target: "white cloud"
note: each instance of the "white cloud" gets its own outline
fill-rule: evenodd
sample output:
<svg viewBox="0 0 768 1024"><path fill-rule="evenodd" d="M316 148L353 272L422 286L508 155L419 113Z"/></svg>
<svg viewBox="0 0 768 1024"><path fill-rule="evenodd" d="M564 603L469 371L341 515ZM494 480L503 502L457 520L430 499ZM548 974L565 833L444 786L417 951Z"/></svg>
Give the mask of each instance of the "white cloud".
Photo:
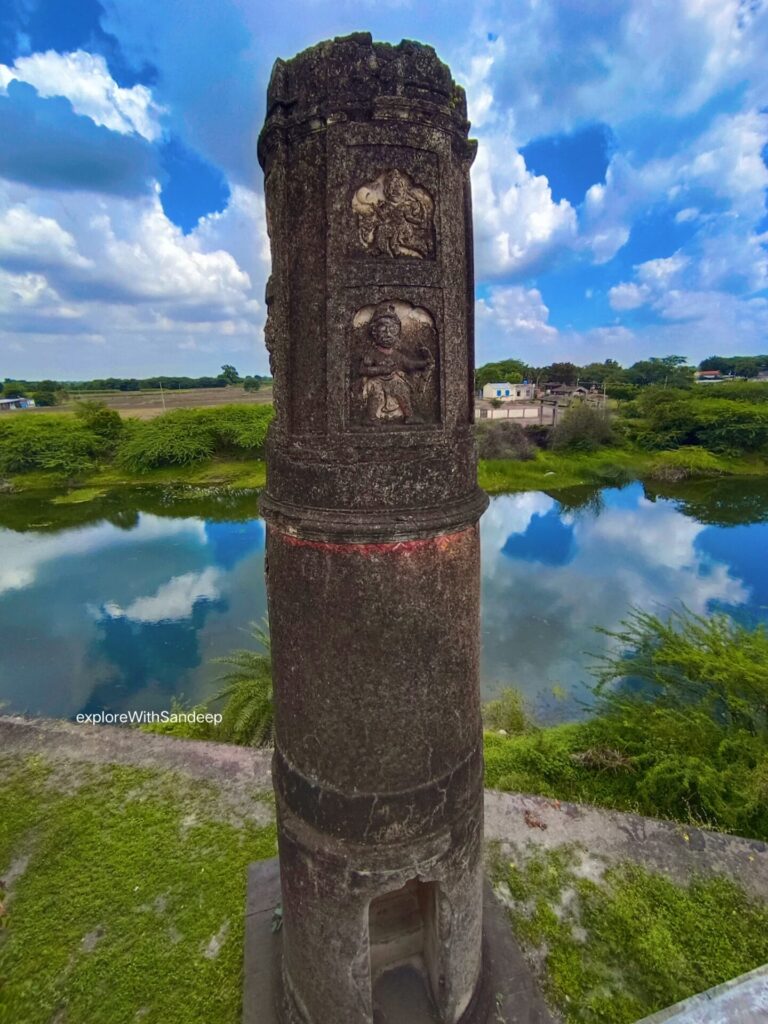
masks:
<svg viewBox="0 0 768 1024"><path fill-rule="evenodd" d="M141 513L136 527L128 532L107 522L60 534L21 533L0 529L0 594L7 590L21 589L33 584L48 564L65 555L69 557L79 555L95 556L102 550L119 545L127 545L160 539L177 540L183 537L196 540L202 545L206 544L205 524L202 520L163 518Z"/></svg>
<svg viewBox="0 0 768 1024"><path fill-rule="evenodd" d="M193 572L174 577L160 586L153 595L137 598L124 608L113 602L105 603L103 610L104 614L111 618L122 618L141 623L156 623L164 621L176 621L191 617L195 604L199 601L214 601L220 597L223 575L220 570L214 567L209 567L199 573Z"/></svg>
<svg viewBox="0 0 768 1024"><path fill-rule="evenodd" d="M688 207L677 212L675 216L675 223L684 223L697 220L700 216L700 212L698 208L692 207Z"/></svg>
<svg viewBox="0 0 768 1024"><path fill-rule="evenodd" d="M608 294L610 306L614 309L620 311L635 309L645 304L648 300L651 291L646 286L642 286L632 283L622 283L610 288Z"/></svg>
<svg viewBox="0 0 768 1024"><path fill-rule="evenodd" d="M24 203L5 209L0 215L0 261L27 268L53 266L86 267L90 264L79 255L74 237L59 224L53 217L38 215Z"/></svg>
<svg viewBox="0 0 768 1024"><path fill-rule="evenodd" d="M472 170L476 258L480 274L488 278L518 276L530 272L540 265L560 247L569 243L575 238L577 224L575 211L565 199L554 202L547 178L531 174L508 136L485 137Z"/></svg>
<svg viewBox="0 0 768 1024"><path fill-rule="evenodd" d="M84 372L95 376L144 375L155 372L214 373L220 364L247 357L249 372L266 371L267 360L262 337L264 287L269 264L262 198L249 190L236 186L224 211L204 218L187 236L165 216L157 191L134 200L86 193L62 193L8 183L0 184L0 249L0 264L13 276L0 279L0 310L8 314L0 324L0 351L6 354L8 373L39 374L67 379L74 373L67 351L76 343ZM97 340L101 353L95 360L82 350L81 341ZM186 367L179 365L178 351L187 351ZM13 321L13 311L24 309L25 319ZM10 350L21 342L22 350Z"/></svg>
<svg viewBox="0 0 768 1024"><path fill-rule="evenodd" d="M547 322L549 311L538 289L513 286L495 286L489 289L488 297L477 301L475 309L478 340L478 364L519 354L524 350L531 362L538 362L532 355L538 346L550 343L558 337L558 331ZM540 353L539 363L549 362L546 350Z"/></svg>
<svg viewBox="0 0 768 1024"><path fill-rule="evenodd" d="M15 79L32 85L42 97L66 97L70 102L75 112L89 117L97 124L123 134L135 133L150 141L158 139L161 133L160 119L164 111L153 99L151 92L145 85L135 85L130 88L122 88L113 80L103 56L79 50L64 54L51 50L17 58L12 66L0 65L0 91L6 91L9 83Z"/></svg>

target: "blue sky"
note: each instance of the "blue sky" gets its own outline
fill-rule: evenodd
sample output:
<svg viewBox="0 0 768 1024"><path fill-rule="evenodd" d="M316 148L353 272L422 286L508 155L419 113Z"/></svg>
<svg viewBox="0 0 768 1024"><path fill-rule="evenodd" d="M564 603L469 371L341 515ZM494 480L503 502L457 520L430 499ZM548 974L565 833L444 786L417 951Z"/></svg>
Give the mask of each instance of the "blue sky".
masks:
<svg viewBox="0 0 768 1024"><path fill-rule="evenodd" d="M208 374L230 361L243 372L266 372L263 293L270 263L255 142L264 114L265 89L272 63L326 37L364 29L386 42L409 37L432 43L465 88L479 149L473 172L479 362L516 355L537 366L565 358L581 363L613 357L625 365L650 355L683 354L695 361L714 353L752 353L768 351L768 167L768 0L474 0L426 3L421 0L302 0L275 5L252 0L4 0L0 19L0 376L73 378L160 373Z"/></svg>

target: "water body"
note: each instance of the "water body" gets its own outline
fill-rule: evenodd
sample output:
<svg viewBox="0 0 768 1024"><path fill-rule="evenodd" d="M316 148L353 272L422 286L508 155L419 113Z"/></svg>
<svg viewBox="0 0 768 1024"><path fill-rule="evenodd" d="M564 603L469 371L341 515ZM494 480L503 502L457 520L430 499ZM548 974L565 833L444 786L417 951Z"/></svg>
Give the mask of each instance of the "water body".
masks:
<svg viewBox="0 0 768 1024"><path fill-rule="evenodd" d="M256 512L256 495L131 490L113 493L86 504L54 504L38 497L0 496L0 700L5 711L71 717L81 712L167 709L174 695L188 702L206 701L217 691L223 668L212 659L252 643L247 628L266 614L263 569L265 529ZM495 497L482 521L482 687L487 699L509 684L521 688L544 720L576 718L588 693L590 653L599 653L609 641L593 627L616 628L632 606L660 612L685 606L697 613L721 609L747 622L768 621L768 481L726 481L670 487L662 494L635 484L619 489L527 493Z"/></svg>

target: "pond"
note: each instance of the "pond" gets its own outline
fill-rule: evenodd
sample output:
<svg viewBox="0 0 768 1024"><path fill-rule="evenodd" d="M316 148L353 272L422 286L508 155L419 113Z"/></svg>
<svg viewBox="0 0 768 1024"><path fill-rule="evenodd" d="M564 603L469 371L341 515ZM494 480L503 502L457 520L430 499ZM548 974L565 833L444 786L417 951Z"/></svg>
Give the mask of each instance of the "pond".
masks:
<svg viewBox="0 0 768 1024"><path fill-rule="evenodd" d="M192 704L215 695L223 668L213 660L236 648L254 645L247 628L266 614L263 567L265 530L254 493L131 490L112 492L78 504L78 495L0 495L0 702L4 711L70 717L82 712L168 709L174 695ZM581 714L588 692L590 657L610 642L593 627L616 628L632 606L660 612L684 606L698 613L722 609L746 622L768 621L768 481L732 480L672 486L656 493L638 483L619 489L524 493L494 497L482 521L482 686L485 699L511 684L522 690L543 721L567 720Z"/></svg>

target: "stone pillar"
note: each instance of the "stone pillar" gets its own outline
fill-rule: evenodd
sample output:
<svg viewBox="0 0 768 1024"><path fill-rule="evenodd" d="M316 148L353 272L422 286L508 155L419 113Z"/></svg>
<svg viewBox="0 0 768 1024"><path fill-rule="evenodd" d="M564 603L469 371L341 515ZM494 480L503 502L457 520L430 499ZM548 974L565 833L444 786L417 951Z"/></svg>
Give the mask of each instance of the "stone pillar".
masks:
<svg viewBox="0 0 768 1024"><path fill-rule="evenodd" d="M266 491L261 506L267 522L267 575L276 707L275 779L283 908L283 1020L305 1024L372 1024L379 985L395 971L417 970L442 1023L475 1020L481 969L482 905L482 743L478 681L479 603L478 520L488 501L477 485L473 437L473 276L469 171L476 145L469 140L464 93L430 47L405 41L394 47L359 34L317 45L288 61L276 61L269 86L267 117L259 142L273 264L268 290L267 342L273 369L276 415L268 442Z"/></svg>

